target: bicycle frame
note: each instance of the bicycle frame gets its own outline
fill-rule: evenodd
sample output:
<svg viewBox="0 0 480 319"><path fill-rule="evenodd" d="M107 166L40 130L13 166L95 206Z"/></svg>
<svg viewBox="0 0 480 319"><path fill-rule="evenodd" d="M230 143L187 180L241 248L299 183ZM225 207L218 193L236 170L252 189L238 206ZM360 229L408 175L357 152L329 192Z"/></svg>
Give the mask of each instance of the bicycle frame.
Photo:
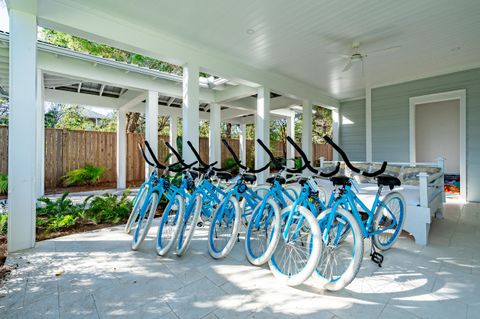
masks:
<svg viewBox="0 0 480 319"><path fill-rule="evenodd" d="M346 185L344 188L345 191L337 198L332 206L332 211L334 211L342 204L346 207L348 207L354 217L361 227L362 234L364 238L371 237L397 226L397 222L396 218L387 206L383 202L380 198L381 188L377 191L373 204L370 210L358 197L352 190L350 186ZM393 223L388 227L375 231L371 231L375 212L379 206L380 206L386 209L392 217ZM363 221L357 206L368 215L367 220ZM332 225L334 214L331 214L328 219L327 225L327 229Z"/></svg>

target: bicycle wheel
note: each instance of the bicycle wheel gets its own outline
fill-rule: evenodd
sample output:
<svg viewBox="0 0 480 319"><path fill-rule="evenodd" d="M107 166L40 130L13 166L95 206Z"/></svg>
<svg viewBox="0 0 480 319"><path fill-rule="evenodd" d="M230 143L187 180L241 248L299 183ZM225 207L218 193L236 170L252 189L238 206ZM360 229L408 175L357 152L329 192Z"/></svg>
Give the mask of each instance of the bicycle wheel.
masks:
<svg viewBox="0 0 480 319"><path fill-rule="evenodd" d="M233 247L238 236L241 216L240 207L238 201L234 196L229 196L216 210L210 226L208 240L209 242L208 247L210 255L214 258L217 259L223 258L229 254Z"/></svg>
<svg viewBox="0 0 480 319"><path fill-rule="evenodd" d="M309 278L317 265L321 253L322 247L320 243L321 239L321 232L314 216L308 209L302 206L297 206L293 216L293 220L288 230L288 240L281 237L273 254L269 261L269 266L274 276L290 286L294 286L302 284L305 280ZM283 234L286 224L288 218L294 206L288 206L281 211L281 219L280 234Z"/></svg>
<svg viewBox="0 0 480 319"><path fill-rule="evenodd" d="M193 236L196 227L199 219L202 207L202 197L200 194L196 194L196 196L192 197L186 206L185 213L181 228L178 237L178 241L176 254L179 256L183 255L187 249Z"/></svg>
<svg viewBox="0 0 480 319"><path fill-rule="evenodd" d="M136 197L134 206L133 207L131 213L127 222L124 229L125 233L129 234L130 233L132 228L134 228L137 219L146 197L148 193L148 190L149 186L147 185L143 187L142 187Z"/></svg>
<svg viewBox="0 0 480 319"><path fill-rule="evenodd" d="M331 209L326 210L319 215L317 219L323 233L322 246L322 253L317 267L313 275L325 289L332 291L337 291L344 288L353 281L359 271L363 257L363 248L364 242L360 226L351 213L339 207L333 213ZM327 221L331 214L335 214L332 224L327 230Z"/></svg>
<svg viewBox="0 0 480 319"><path fill-rule="evenodd" d="M381 204L376 208L373 221L373 230L381 232L372 236L373 243L379 250L388 250L394 244L402 230L405 218L405 201L402 195L397 192L389 192L382 201L383 205Z"/></svg>
<svg viewBox="0 0 480 319"><path fill-rule="evenodd" d="M178 194L169 202L164 211L158 228L156 244L156 250L158 255L162 256L166 255L169 250L175 241L177 237L182 224L184 211L184 198Z"/></svg>
<svg viewBox="0 0 480 319"><path fill-rule="evenodd" d="M269 197L263 207L261 207L263 202L258 204L248 224L245 236L245 248L248 261L254 265L258 266L267 262L273 253L280 238L280 231L279 231L281 223L280 216L280 210L278 206L275 202L272 197Z"/></svg>
<svg viewBox="0 0 480 319"><path fill-rule="evenodd" d="M145 238L149 230L157 208L158 202L158 198L159 194L157 192L153 192L148 200L147 204L142 206L142 208L139 214L139 218L136 222L136 227L131 246L132 250L137 250Z"/></svg>

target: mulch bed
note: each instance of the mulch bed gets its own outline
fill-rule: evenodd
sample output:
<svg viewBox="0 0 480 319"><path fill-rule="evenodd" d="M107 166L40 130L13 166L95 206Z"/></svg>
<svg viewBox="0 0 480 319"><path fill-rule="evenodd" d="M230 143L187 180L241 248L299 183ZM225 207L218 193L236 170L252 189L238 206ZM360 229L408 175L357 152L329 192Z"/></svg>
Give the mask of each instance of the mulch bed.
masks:
<svg viewBox="0 0 480 319"><path fill-rule="evenodd" d="M110 227L122 224L125 224L127 220L125 219L116 224L111 223L95 224L89 221L78 221L74 226L70 227L57 231L45 231L45 229L37 227L36 232L36 241L40 241L69 235L79 233Z"/></svg>
<svg viewBox="0 0 480 319"><path fill-rule="evenodd" d="M0 283L1 283L3 279L10 271L10 270L6 265L5 267L5 263L7 256L7 237L3 235L1 236L0 237Z"/></svg>

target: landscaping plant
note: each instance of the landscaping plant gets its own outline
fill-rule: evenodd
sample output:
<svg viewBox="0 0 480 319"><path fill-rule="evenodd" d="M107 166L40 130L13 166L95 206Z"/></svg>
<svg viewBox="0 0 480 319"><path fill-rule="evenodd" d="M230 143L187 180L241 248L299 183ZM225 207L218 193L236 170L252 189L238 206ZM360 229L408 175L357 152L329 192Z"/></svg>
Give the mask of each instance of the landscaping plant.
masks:
<svg viewBox="0 0 480 319"><path fill-rule="evenodd" d="M76 221L79 217L79 212L83 210L83 205L75 205L71 200L67 198L69 193L65 192L60 198L53 200L46 197L38 199L39 202L45 204L37 207L37 219L36 224L40 227L44 227L50 231L55 231L74 226Z"/></svg>
<svg viewBox="0 0 480 319"><path fill-rule="evenodd" d="M88 198L85 203L87 207L82 217L91 221L96 224L103 223L111 223L116 224L125 219L127 219L132 208L132 201L128 199L129 191L127 190L120 197L109 193L99 196L94 197L87 205Z"/></svg>
<svg viewBox="0 0 480 319"><path fill-rule="evenodd" d="M7 194L8 192L8 176L6 175L0 174L0 194Z"/></svg>
<svg viewBox="0 0 480 319"><path fill-rule="evenodd" d="M98 183L104 174L106 170L104 167L97 167L88 163L84 167L70 171L66 175L62 177L64 186L93 185Z"/></svg>

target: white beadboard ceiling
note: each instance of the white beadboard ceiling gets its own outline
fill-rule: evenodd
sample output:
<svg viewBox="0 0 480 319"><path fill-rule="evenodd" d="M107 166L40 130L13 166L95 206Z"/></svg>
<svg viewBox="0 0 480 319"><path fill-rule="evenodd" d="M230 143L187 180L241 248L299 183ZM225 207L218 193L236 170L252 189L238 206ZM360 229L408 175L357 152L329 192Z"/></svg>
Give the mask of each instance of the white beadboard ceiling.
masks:
<svg viewBox="0 0 480 319"><path fill-rule="evenodd" d="M284 0L184 0L180 1L136 0L123 1L113 0L82 0L81 4L115 17L152 29L163 31L199 47L206 47L229 54L234 58L250 65L282 74L311 84L340 99L361 96L366 85L377 86L480 66L480 0L460 0L346 1L304 0L300 1ZM352 41L360 41L360 52L400 45L401 49L382 55L373 55L365 59L363 76L360 63L356 63L349 72L342 72L346 60L329 52L350 53ZM248 34L248 29L253 30L253 34Z"/></svg>

